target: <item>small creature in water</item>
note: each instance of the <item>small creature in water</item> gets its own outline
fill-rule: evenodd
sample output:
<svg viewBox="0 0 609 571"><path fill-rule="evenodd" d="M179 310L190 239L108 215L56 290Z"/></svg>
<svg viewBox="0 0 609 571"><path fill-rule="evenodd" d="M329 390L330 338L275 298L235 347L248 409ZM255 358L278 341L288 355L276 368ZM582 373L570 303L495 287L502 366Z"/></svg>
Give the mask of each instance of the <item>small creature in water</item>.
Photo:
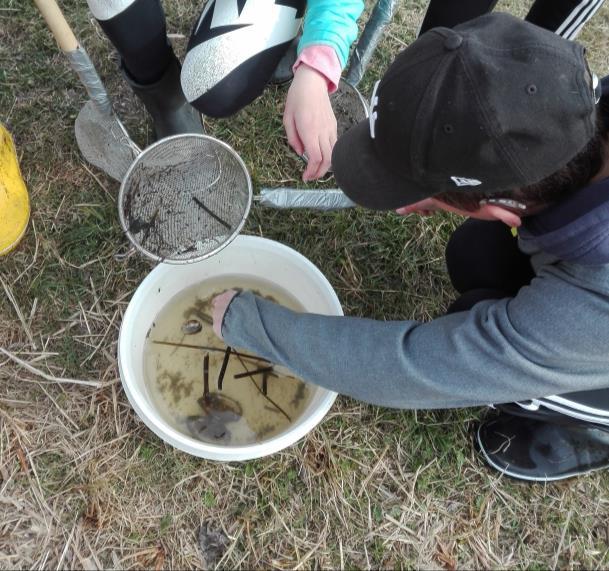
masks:
<svg viewBox="0 0 609 571"><path fill-rule="evenodd" d="M195 319L190 319L183 324L181 328L183 334L190 335L199 333L202 329L202 323Z"/></svg>
<svg viewBox="0 0 609 571"><path fill-rule="evenodd" d="M238 402L231 398L217 393L210 393L197 400L205 413L202 415L189 416L186 420L187 427L193 436L202 440L211 440L223 442L229 442L232 434L226 425L231 422L236 422L241 418L243 413L242 408Z"/></svg>
<svg viewBox="0 0 609 571"><path fill-rule="evenodd" d="M189 416L186 420L187 427L193 436L201 440L211 440L223 442L230 442L231 433L225 424L233 419L231 413L214 413L209 415ZM223 418L229 415L229 419Z"/></svg>
<svg viewBox="0 0 609 571"><path fill-rule="evenodd" d="M301 381L298 385L293 398L290 403L293 407L297 407L302 400L305 396L306 392L306 384Z"/></svg>
<svg viewBox="0 0 609 571"><path fill-rule="evenodd" d="M235 421L242 417L243 411L241 405L235 400L225 395L215 392L211 392L197 400L198 404L202 407L206 414L218 413L230 413L234 417L229 421Z"/></svg>

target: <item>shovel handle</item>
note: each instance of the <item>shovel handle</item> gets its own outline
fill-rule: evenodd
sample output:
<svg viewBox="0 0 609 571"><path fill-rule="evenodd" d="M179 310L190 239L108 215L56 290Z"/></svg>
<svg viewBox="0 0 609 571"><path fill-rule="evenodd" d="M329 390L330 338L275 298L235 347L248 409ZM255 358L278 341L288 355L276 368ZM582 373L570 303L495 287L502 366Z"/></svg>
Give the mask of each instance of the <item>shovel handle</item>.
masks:
<svg viewBox="0 0 609 571"><path fill-rule="evenodd" d="M66 20L60 8L55 0L34 0L35 3L62 51L66 53L72 52L78 48L79 43Z"/></svg>
<svg viewBox="0 0 609 571"><path fill-rule="evenodd" d="M57 0L33 0L46 22L52 34L55 38L60 48L66 56L72 68L78 76L98 111L108 116L113 113L111 102L95 68L86 51L79 43L56 1Z"/></svg>

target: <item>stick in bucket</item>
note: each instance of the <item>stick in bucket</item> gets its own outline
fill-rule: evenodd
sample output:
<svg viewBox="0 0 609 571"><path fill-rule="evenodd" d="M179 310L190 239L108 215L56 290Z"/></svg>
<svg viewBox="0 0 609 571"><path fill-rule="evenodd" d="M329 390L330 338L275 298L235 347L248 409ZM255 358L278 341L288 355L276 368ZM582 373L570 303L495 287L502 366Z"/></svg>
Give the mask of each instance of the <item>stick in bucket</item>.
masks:
<svg viewBox="0 0 609 571"><path fill-rule="evenodd" d="M82 154L87 161L118 181L122 180L140 150L130 138L125 128L114 112L108 95L85 49L80 45L55 0L34 0L58 44L89 95L90 99L82 108L75 122L75 132L77 143Z"/></svg>

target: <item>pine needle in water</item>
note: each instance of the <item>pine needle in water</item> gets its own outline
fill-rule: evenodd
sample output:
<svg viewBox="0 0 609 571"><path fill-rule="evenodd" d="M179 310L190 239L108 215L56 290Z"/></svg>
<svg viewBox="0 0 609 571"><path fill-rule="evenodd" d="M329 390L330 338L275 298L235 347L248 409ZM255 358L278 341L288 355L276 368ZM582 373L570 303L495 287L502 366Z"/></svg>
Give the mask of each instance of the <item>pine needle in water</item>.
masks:
<svg viewBox="0 0 609 571"><path fill-rule="evenodd" d="M219 374L217 384L218 390L220 391L222 390L223 382L226 370L231 353L231 347L227 345L224 357Z"/></svg>
<svg viewBox="0 0 609 571"><path fill-rule="evenodd" d="M265 367L261 368L251 371L245 371L247 372L237 374L232 377L235 379L240 379L256 375L265 375L273 371L273 366L268 366L270 367Z"/></svg>
<svg viewBox="0 0 609 571"><path fill-rule="evenodd" d="M213 352L225 352L225 350L221 348L209 346L188 344L174 342L153 340L152 343L155 344L183 348L203 350ZM253 355L249 355L237 352L232 349L232 354L242 357L246 361L254 361L266 363L270 363L271 362L267 359Z"/></svg>
<svg viewBox="0 0 609 571"><path fill-rule="evenodd" d="M269 402L291 423L291 417L285 412L281 406L277 404L274 400L263 392L256 382L251 372L249 372L245 363L239 354L235 353L243 368L248 374L250 380L254 385L258 391L263 395L265 399Z"/></svg>
<svg viewBox="0 0 609 571"><path fill-rule="evenodd" d="M209 354L204 355L204 362L203 366L204 372L204 398L207 398L209 394Z"/></svg>

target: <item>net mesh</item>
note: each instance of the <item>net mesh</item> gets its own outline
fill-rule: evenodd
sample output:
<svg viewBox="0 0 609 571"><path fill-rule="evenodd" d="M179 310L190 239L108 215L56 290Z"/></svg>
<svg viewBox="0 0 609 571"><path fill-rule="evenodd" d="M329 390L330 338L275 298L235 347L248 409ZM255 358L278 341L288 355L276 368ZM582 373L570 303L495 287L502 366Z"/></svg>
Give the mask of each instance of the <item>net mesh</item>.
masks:
<svg viewBox="0 0 609 571"><path fill-rule="evenodd" d="M119 213L122 226L130 240L143 253L154 260L178 263L197 261L210 256L226 245L238 234L246 219L252 200L251 180L243 162L229 146L211 137L200 135L180 135L161 140L144 151L132 166L122 184L119 199Z"/></svg>
<svg viewBox="0 0 609 571"><path fill-rule="evenodd" d="M357 89L342 79L339 83L337 91L331 97L331 103L337 122L337 135L339 138L350 128L368 117L368 111L367 104Z"/></svg>

